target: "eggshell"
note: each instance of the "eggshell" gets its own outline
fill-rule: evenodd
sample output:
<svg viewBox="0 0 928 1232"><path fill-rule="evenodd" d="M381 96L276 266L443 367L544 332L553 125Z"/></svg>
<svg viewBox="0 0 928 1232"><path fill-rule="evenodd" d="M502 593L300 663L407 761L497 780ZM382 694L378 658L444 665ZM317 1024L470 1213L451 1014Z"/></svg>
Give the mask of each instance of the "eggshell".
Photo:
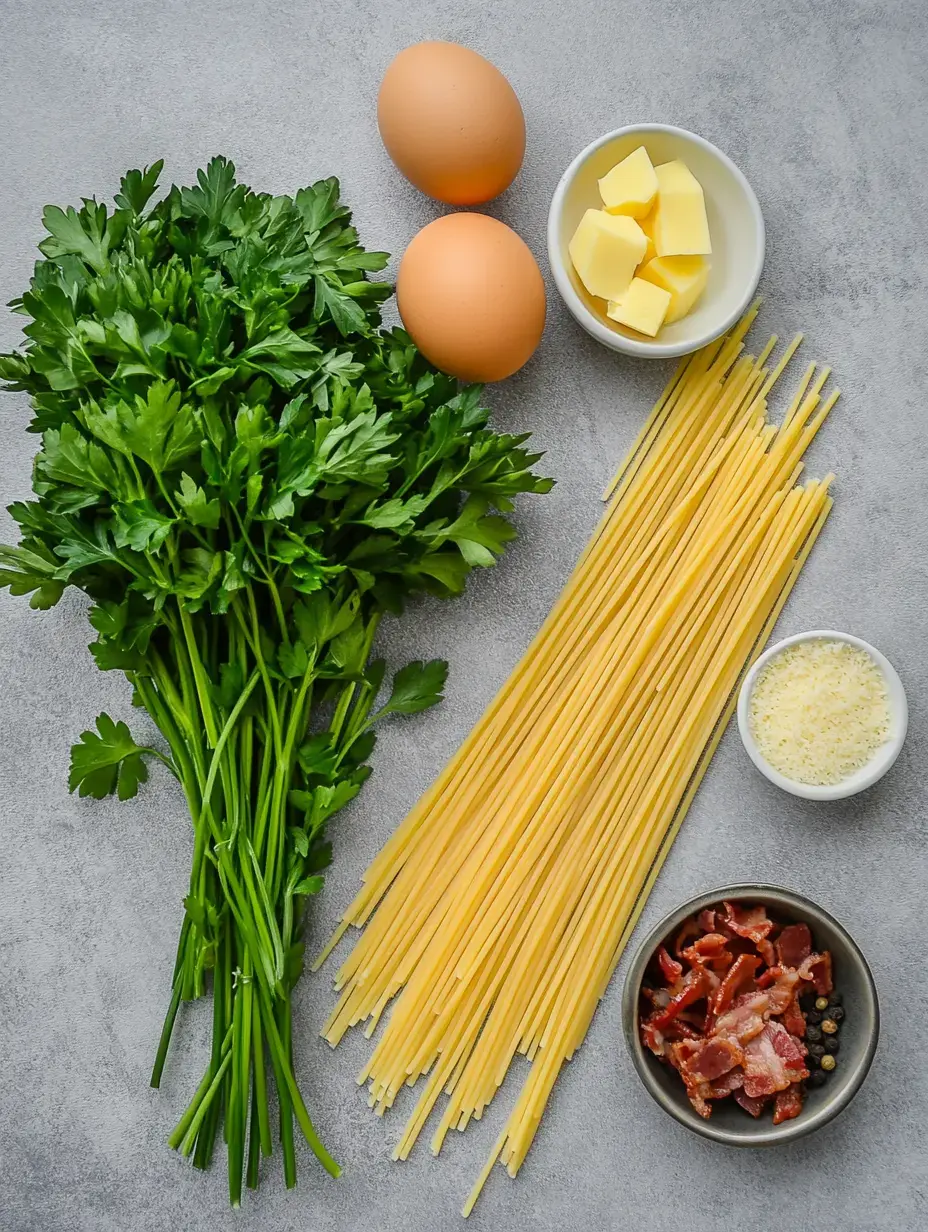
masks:
<svg viewBox="0 0 928 1232"><path fill-rule="evenodd" d="M524 241L505 224L480 213L455 213L436 219L414 237L400 264L397 288L398 308L405 327L425 356L441 370L467 381L501 381L522 367L534 352L543 332L546 305L544 282L537 263Z"/></svg>
<svg viewBox="0 0 928 1232"><path fill-rule="evenodd" d="M384 145L397 167L418 189L437 200L456 205L482 204L506 190L520 169L525 149L525 123L519 100L505 77L480 54L454 43L431 41L416 44L399 53L385 72L378 99L378 122Z"/></svg>

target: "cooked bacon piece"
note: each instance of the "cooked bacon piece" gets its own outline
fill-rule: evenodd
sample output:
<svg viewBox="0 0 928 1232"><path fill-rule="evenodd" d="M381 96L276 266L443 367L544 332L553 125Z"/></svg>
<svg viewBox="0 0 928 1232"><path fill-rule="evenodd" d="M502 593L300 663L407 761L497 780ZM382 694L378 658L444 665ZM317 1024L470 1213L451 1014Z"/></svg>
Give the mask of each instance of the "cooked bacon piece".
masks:
<svg viewBox="0 0 928 1232"><path fill-rule="evenodd" d="M682 1023L684 1022L697 1029L701 1034L705 1034L706 1024L706 1015L696 1008L682 1010L674 1021Z"/></svg>
<svg viewBox="0 0 928 1232"><path fill-rule="evenodd" d="M677 935L674 944L674 952L679 956L687 942L690 938L699 937L702 933L696 917L692 916L686 919Z"/></svg>
<svg viewBox="0 0 928 1232"><path fill-rule="evenodd" d="M665 1048L666 1037L648 1018L640 1022L640 1032L643 1045L657 1056L662 1058L666 1055Z"/></svg>
<svg viewBox="0 0 928 1232"><path fill-rule="evenodd" d="M777 961L777 952L773 943L769 940L761 940L757 945L757 949L761 956L764 962L768 967L776 965Z"/></svg>
<svg viewBox="0 0 928 1232"><path fill-rule="evenodd" d="M714 987L708 971L702 967L691 969L684 977L680 991L673 995L666 1008L652 1015L653 1024L661 1029L671 1022L681 1011L707 995Z"/></svg>
<svg viewBox="0 0 928 1232"><path fill-rule="evenodd" d="M735 933L752 941L757 944L767 938L776 925L767 917L765 907L760 904L748 907L734 903L724 902L725 913L724 924Z"/></svg>
<svg viewBox="0 0 928 1232"><path fill-rule="evenodd" d="M726 1036L735 1040L742 1045L762 1032L769 1012L769 998L766 992L750 992L738 997L728 1011L717 1019L712 1028L712 1034L716 1036Z"/></svg>
<svg viewBox="0 0 928 1232"><path fill-rule="evenodd" d="M744 1062L744 1054L741 1048L727 1037L707 1039L699 1043L686 1042L677 1055L680 1062L680 1071L700 1081L713 1082Z"/></svg>
<svg viewBox="0 0 928 1232"><path fill-rule="evenodd" d="M701 931L709 935L717 930L715 928L717 912L711 908L701 910L697 917L697 922Z"/></svg>
<svg viewBox="0 0 928 1232"><path fill-rule="evenodd" d="M767 969L757 980L758 989L768 990L770 998L770 1015L777 1016L784 1013L794 999L799 981L799 976L797 972L789 968L775 966Z"/></svg>
<svg viewBox="0 0 928 1232"><path fill-rule="evenodd" d="M776 941L777 954L780 965L798 968L810 956L812 949L812 941L810 929L806 923L796 923L784 927Z"/></svg>
<svg viewBox="0 0 928 1232"><path fill-rule="evenodd" d="M654 1021L655 1015L642 1021L640 1025L642 1041L656 1056L663 1057L667 1055L667 1045L679 1040L692 1040L699 1041L703 1039L702 1024L692 1025L680 1016L661 1027L657 1026Z"/></svg>
<svg viewBox="0 0 928 1232"><path fill-rule="evenodd" d="M682 975L683 969L681 963L672 958L665 946L661 945L658 949L658 962L662 973L668 984L673 984Z"/></svg>
<svg viewBox="0 0 928 1232"><path fill-rule="evenodd" d="M779 1124L786 1120L795 1118L801 1113L803 1105L802 1095L798 1083L793 1083L786 1089L778 1092L775 1097L774 1106L773 1125Z"/></svg>
<svg viewBox="0 0 928 1232"><path fill-rule="evenodd" d="M741 986L753 977L761 964L761 960L756 956L740 955L731 966L715 991L710 1001L711 1009L715 1015L720 1015L726 1012L731 1006L735 996Z"/></svg>
<svg viewBox="0 0 928 1232"><path fill-rule="evenodd" d="M735 1067L718 1079L710 1083L711 1094L708 1098L717 1099L722 1098L740 1089L743 1085L744 1077L743 1070L739 1067Z"/></svg>
<svg viewBox="0 0 928 1232"><path fill-rule="evenodd" d="M704 965L717 972L725 971L733 961L733 955L727 947L727 939L720 933L711 933L700 938L692 945L683 950L681 955L691 966Z"/></svg>
<svg viewBox="0 0 928 1232"><path fill-rule="evenodd" d="M806 1030L806 1021L798 1002L798 996L794 994L793 999L782 1015L783 1025L790 1034L799 1038L804 1038Z"/></svg>
<svg viewBox="0 0 928 1232"><path fill-rule="evenodd" d="M808 1076L804 1063L806 1052L804 1045L792 1037L780 1023L770 1021L764 1027L761 1033L748 1042L744 1050L745 1094L756 1097L773 1094Z"/></svg>
<svg viewBox="0 0 928 1232"><path fill-rule="evenodd" d="M825 951L820 954L812 953L801 965L798 972L800 979L811 981L818 995L827 996L833 991L832 962L830 952Z"/></svg>
<svg viewBox="0 0 928 1232"><path fill-rule="evenodd" d="M680 1073L686 1087L688 1097L692 1105L699 1115L708 1120L711 1115L711 1108L707 1101L711 1096L711 1087L709 1083L697 1078L688 1072L683 1066L693 1049L699 1046L689 1041L683 1041L672 1045L668 1055L668 1060Z"/></svg>
<svg viewBox="0 0 928 1232"><path fill-rule="evenodd" d="M743 1087L734 1091L734 1098L742 1108L755 1118L759 1118L768 1102L769 1097L753 1097L746 1094Z"/></svg>
<svg viewBox="0 0 928 1232"><path fill-rule="evenodd" d="M642 983L641 992L641 996L655 1007L664 1008L669 1004L670 998L670 993L668 989L664 988L658 989Z"/></svg>

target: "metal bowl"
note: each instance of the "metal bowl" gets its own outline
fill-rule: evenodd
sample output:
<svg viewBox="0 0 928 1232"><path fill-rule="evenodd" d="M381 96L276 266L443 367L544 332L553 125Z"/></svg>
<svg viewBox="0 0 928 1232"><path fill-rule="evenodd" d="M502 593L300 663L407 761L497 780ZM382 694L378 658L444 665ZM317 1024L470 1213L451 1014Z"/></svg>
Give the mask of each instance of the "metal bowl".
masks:
<svg viewBox="0 0 928 1232"><path fill-rule="evenodd" d="M870 1068L877 1047L879 1032L879 1004L872 973L860 949L845 928L825 910L798 892L767 885L734 885L709 891L682 904L658 924L643 941L633 960L624 985L622 1011L625 1039L635 1067L646 1088L661 1107L683 1125L702 1136L728 1145L758 1147L793 1141L822 1127L845 1109L860 1088ZM842 992L846 1016L840 1027L841 1044L836 1067L823 1087L807 1091L802 1112L798 1117L774 1126L770 1112L756 1121L730 1098L714 1101L711 1119L705 1121L691 1106L679 1075L642 1045L638 1029L640 988L647 967L658 945L674 935L687 917L722 900L763 903L784 922L806 922L811 930L815 947L832 953L836 991Z"/></svg>

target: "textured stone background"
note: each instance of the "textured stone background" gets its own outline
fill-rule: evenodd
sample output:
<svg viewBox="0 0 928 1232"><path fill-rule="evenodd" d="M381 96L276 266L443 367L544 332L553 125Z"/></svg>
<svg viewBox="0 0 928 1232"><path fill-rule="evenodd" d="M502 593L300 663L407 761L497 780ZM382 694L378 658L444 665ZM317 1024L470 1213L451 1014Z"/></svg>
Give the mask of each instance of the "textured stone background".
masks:
<svg viewBox="0 0 928 1232"><path fill-rule="evenodd" d="M849 629L878 644L896 664L910 692L910 739L892 775L864 797L840 806L813 806L778 793L755 773L729 731L645 913L645 923L710 884L761 877L807 890L848 923L874 964L886 1018L873 1075L847 1114L811 1139L767 1153L738 1153L694 1138L663 1114L638 1084L619 1038L619 972L581 1052L562 1077L528 1161L516 1183L495 1175L472 1221L474 1229L725 1229L840 1228L842 1232L899 1232L928 1225L925 927L926 606L928 599L925 426L928 115L925 27L917 0L639 4L623 0L362 0L252 0L3 0L0 45L0 297L20 293L31 270L42 205L111 192L122 170L165 156L168 175L183 182L215 151L231 155L250 184L287 192L322 175L338 174L366 244L397 253L437 210L395 174L378 142L373 105L380 74L396 50L426 36L464 41L495 60L520 94L530 131L527 159L516 185L491 208L524 236L541 260L547 202L563 166L599 133L632 121L674 121L715 141L741 165L758 193L768 226L764 329L807 332L806 354L832 362L845 397L816 446L812 470L837 469L835 513L780 623L781 635L818 625ZM432 1232L459 1227L457 1211L514 1095L511 1083L489 1114L434 1162L422 1146L404 1167L389 1161L400 1119L375 1120L353 1080L365 1049L354 1038L332 1055L315 1035L332 1002L326 977L304 978L298 993L300 1075L309 1105L346 1175L333 1183L305 1155L299 1190L286 1194L276 1172L238 1215L227 1210L223 1170L200 1176L169 1151L164 1140L200 1075L207 1035L201 1006L187 1012L160 1093L146 1085L167 991L190 842L180 797L160 773L131 805L72 800L65 788L68 745L102 708L129 716L126 685L92 669L83 604L73 595L45 615L0 596L0 869L0 1227L5 1232L141 1232L266 1229L308 1232ZM544 345L527 370L491 394L498 424L534 430L559 487L519 508L522 542L458 604L424 606L384 634L392 657L444 654L451 660L450 695L441 712L391 726L382 736L375 777L338 832L338 855L316 923L321 938L353 891L362 868L463 737L537 628L596 519L600 489L666 377L663 365L626 361L595 346L552 297ZM0 394L0 493L6 501L27 496L32 450L24 398ZM17 344L17 319L2 316L0 348Z"/></svg>

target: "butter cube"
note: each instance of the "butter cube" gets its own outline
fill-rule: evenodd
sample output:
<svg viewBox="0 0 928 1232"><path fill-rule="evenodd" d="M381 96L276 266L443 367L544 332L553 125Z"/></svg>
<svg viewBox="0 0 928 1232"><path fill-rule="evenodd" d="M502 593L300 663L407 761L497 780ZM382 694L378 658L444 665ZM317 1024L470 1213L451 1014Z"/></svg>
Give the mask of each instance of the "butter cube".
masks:
<svg viewBox="0 0 928 1232"><path fill-rule="evenodd" d="M636 276L668 292L671 298L663 324L670 324L684 317L692 308L705 289L710 271L710 263L702 256L669 256L654 258L640 267Z"/></svg>
<svg viewBox="0 0 928 1232"><path fill-rule="evenodd" d="M607 317L650 337L654 337L663 323L671 301L670 293L639 277L634 277L627 292L619 301L608 303Z"/></svg>
<svg viewBox="0 0 928 1232"><path fill-rule="evenodd" d="M646 238L646 248L642 263L643 264L653 259L657 255L656 250L654 245L653 234L654 210L653 209L644 217L637 220Z"/></svg>
<svg viewBox="0 0 928 1232"><path fill-rule="evenodd" d="M599 182L599 190L606 209L609 213L628 216L637 219L646 215L650 210L658 190L658 181L652 164L645 148L641 146L615 166Z"/></svg>
<svg viewBox="0 0 928 1232"><path fill-rule="evenodd" d="M682 161L676 160L654 168L658 184L658 195L654 215L653 237L658 256L691 255L706 255L712 252L703 191L697 180Z"/></svg>
<svg viewBox="0 0 928 1232"><path fill-rule="evenodd" d="M647 247L645 237L636 221L626 216L609 214L602 210L588 209L581 220L569 245L569 255L579 277L589 294L609 300L616 300L626 292Z"/></svg>

